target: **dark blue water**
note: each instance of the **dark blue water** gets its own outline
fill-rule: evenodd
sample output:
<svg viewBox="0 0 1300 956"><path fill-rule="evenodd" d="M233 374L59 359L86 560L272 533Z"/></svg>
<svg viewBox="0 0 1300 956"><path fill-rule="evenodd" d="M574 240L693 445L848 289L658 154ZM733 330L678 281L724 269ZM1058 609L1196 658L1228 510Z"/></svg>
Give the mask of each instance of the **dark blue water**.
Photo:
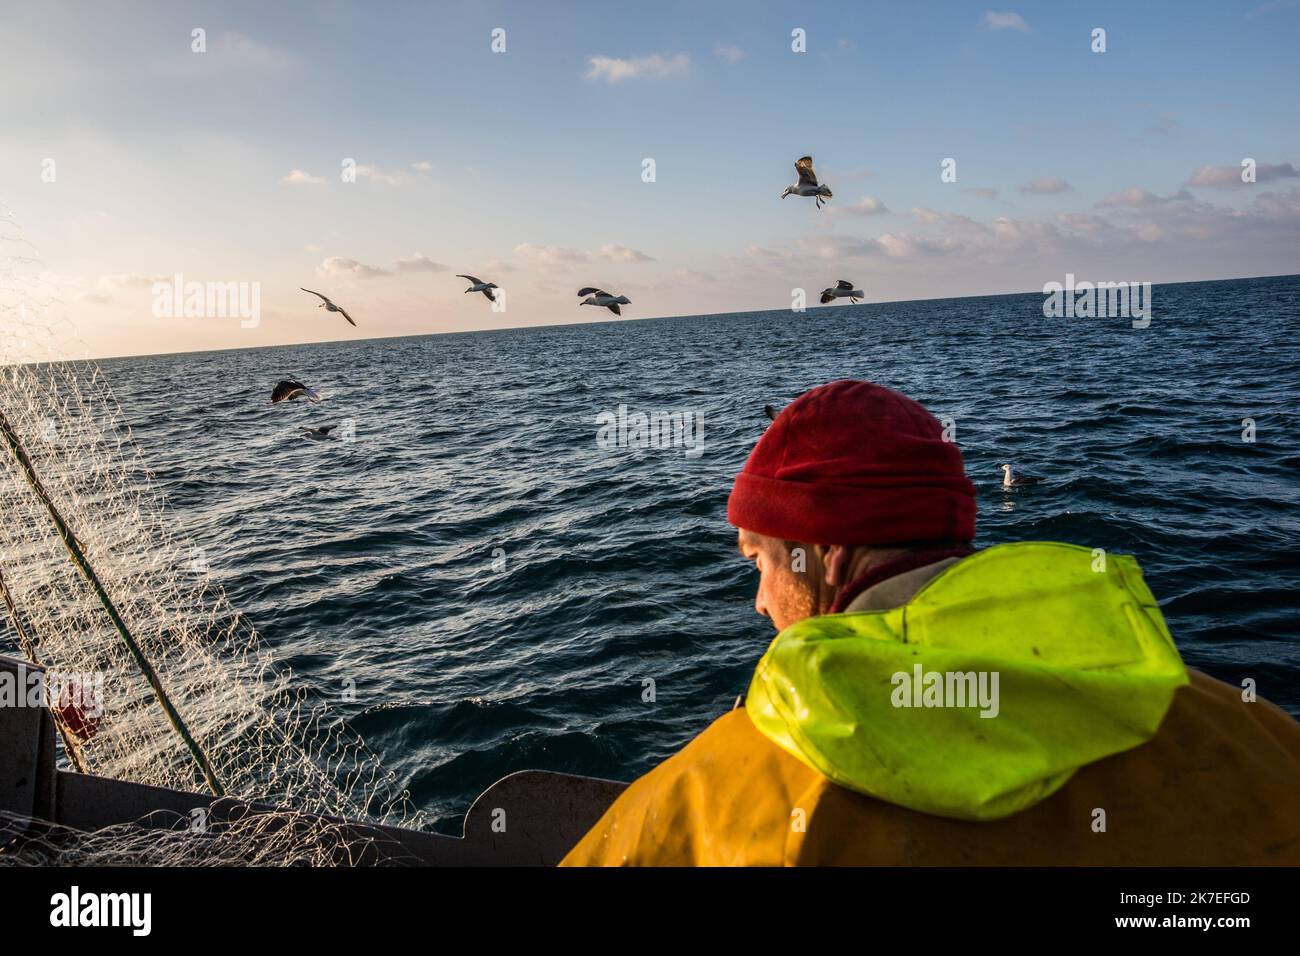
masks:
<svg viewBox="0 0 1300 956"><path fill-rule="evenodd" d="M766 424L761 410L836 377L864 378L897 388L952 419L979 497L979 543L1053 539L1137 555L1188 662L1234 683L1254 677L1262 695L1300 714L1300 519L1300 277L1156 286L1151 328L1134 331L1126 319L1043 319L1041 295L1002 296L626 322L116 360L104 363L130 423L185 526L238 606L317 691L337 699L346 679L356 680L358 700L343 709L425 808L449 830L479 792L507 772L536 767L630 780L676 750L733 703L773 634L751 605L756 575L738 556L724 509L730 481ZM704 415L705 452L598 448L596 416L623 403L634 410L697 410ZM327 396L320 405L267 405L275 381L298 376ZM1032 489L1002 492L998 465L1005 460L1051 480ZM354 421L354 442L302 440L299 425ZM1256 421L1256 442L1241 440L1246 417ZM646 680L654 680L655 702L643 701Z"/></svg>

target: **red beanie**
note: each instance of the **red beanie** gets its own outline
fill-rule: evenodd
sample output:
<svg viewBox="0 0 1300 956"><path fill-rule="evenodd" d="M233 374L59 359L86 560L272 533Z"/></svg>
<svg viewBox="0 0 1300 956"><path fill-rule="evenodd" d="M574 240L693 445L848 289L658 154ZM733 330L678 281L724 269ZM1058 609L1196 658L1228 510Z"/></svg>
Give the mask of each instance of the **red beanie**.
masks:
<svg viewBox="0 0 1300 956"><path fill-rule="evenodd" d="M911 542L973 540L975 529L975 488L966 476L961 455L955 443L943 440L941 425L923 406L898 392L864 381L841 380L812 389L783 410L756 445L735 482L728 504L729 523L763 535L812 544L866 545Z"/></svg>

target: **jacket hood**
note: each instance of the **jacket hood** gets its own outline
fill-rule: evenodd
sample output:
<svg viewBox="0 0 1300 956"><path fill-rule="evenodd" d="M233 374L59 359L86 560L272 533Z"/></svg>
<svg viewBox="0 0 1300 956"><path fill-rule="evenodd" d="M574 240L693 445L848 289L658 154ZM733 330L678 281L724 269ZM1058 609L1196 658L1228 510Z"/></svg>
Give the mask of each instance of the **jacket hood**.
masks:
<svg viewBox="0 0 1300 956"><path fill-rule="evenodd" d="M924 586L906 605L881 611L835 614L804 620L779 633L757 666L745 706L759 732L840 786L925 813L976 821L1000 819L1038 803L1060 788L1079 767L1142 744L1154 736L1178 688L1188 682L1187 672L1135 559L1060 543L1015 543L990 548L955 563Z"/></svg>

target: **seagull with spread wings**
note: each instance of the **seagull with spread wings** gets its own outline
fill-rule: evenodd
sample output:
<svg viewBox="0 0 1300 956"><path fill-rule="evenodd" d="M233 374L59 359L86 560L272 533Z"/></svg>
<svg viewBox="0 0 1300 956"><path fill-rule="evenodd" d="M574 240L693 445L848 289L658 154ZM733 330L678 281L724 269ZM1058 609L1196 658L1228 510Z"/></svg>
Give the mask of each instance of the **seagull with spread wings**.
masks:
<svg viewBox="0 0 1300 956"><path fill-rule="evenodd" d="M492 302L496 301L495 296L491 290L499 288L495 283L489 282L485 282L471 275L457 274L457 277L463 278L472 283L471 287L465 290L465 293L481 292Z"/></svg>
<svg viewBox="0 0 1300 956"><path fill-rule="evenodd" d="M357 324L344 309L335 304L326 296L318 292L300 287L301 291L307 292L317 296L323 300L318 307L324 307L330 312L339 312L354 328Z"/></svg>
<svg viewBox="0 0 1300 956"><path fill-rule="evenodd" d="M846 280L838 280L835 287L823 290L820 297L820 303L826 304L838 298L849 298L855 305L859 299L864 297L862 290L854 288L853 283Z"/></svg>
<svg viewBox="0 0 1300 956"><path fill-rule="evenodd" d="M609 308L615 315L621 315L620 305L632 304L626 296L620 295L616 296L594 287L584 287L577 292L578 296L587 296L579 305L591 305Z"/></svg>
<svg viewBox="0 0 1300 956"><path fill-rule="evenodd" d="M805 156L795 161L795 166L798 176L798 182L786 188L782 194L782 199L791 194L806 197L810 196L815 197L816 205L820 208L824 200L832 198L832 192L828 187L819 183L813 168L813 161L811 156Z"/></svg>

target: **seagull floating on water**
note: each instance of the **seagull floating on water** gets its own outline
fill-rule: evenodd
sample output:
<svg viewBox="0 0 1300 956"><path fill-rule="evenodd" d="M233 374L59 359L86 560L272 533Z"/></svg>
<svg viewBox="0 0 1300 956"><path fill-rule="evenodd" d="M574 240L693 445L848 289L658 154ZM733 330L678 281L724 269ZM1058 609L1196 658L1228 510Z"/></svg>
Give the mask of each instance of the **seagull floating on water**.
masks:
<svg viewBox="0 0 1300 956"><path fill-rule="evenodd" d="M1043 482L1043 478L1026 474L1015 472L1010 464L1003 463L1000 467L1004 474L1002 486L1005 488L1037 484Z"/></svg>
<svg viewBox="0 0 1300 956"><path fill-rule="evenodd" d="M327 297L320 293L300 287L301 290L317 296L323 300L318 307L325 307L327 311L340 313L354 328L357 324L344 309L338 306Z"/></svg>
<svg viewBox="0 0 1300 956"><path fill-rule="evenodd" d="M492 302L496 301L494 294L491 290L499 288L495 283L485 282L471 275L457 274L457 277L463 278L472 283L471 287L465 290L466 293L477 292L481 292Z"/></svg>
<svg viewBox="0 0 1300 956"><path fill-rule="evenodd" d="M327 425L316 428L302 427L303 437L312 440L328 440L334 438L330 434L338 425Z"/></svg>
<svg viewBox="0 0 1300 956"><path fill-rule="evenodd" d="M274 387L271 398L271 403L273 404L296 399L301 396L306 398L313 403L321 400L319 394L312 388L296 380L282 380Z"/></svg>
<svg viewBox="0 0 1300 956"><path fill-rule="evenodd" d="M805 156L795 161L795 167L798 174L798 182L786 188L782 194L782 199L791 194L806 197L810 196L815 197L816 206L820 208L824 200L832 198L832 192L827 186L819 184L813 168L813 161L811 156Z"/></svg>
<svg viewBox="0 0 1300 956"><path fill-rule="evenodd" d="M620 305L632 304L626 296L620 295L616 296L594 287L584 287L577 292L578 296L588 296L579 305L594 305L608 308L616 315L621 315Z"/></svg>
<svg viewBox="0 0 1300 956"><path fill-rule="evenodd" d="M779 412L772 404L766 404L764 407L764 413L771 421L776 422Z"/></svg>
<svg viewBox="0 0 1300 956"><path fill-rule="evenodd" d="M846 280L838 280L835 287L823 290L820 297L820 302L825 305L837 298L849 298L855 305L859 299L864 298L864 293L860 290L854 288L852 283Z"/></svg>

